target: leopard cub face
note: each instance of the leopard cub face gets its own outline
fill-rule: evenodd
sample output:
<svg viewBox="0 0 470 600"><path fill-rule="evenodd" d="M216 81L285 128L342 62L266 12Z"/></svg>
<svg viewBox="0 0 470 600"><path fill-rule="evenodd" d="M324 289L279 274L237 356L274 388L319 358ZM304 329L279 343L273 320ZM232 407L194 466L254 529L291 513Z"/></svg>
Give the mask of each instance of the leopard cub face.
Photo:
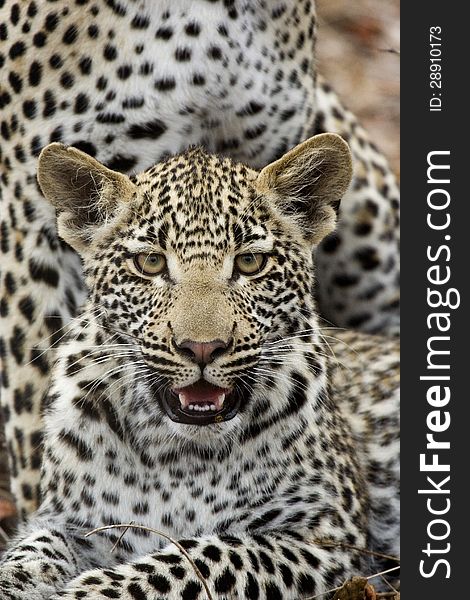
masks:
<svg viewBox="0 0 470 600"><path fill-rule="evenodd" d="M276 375L276 356L271 343L315 326L316 318L312 294L313 278L312 249L334 228L339 201L351 180L351 159L347 144L335 134L323 134L308 140L259 172L196 148L169 159L131 178L113 171L77 149L53 143L45 148L39 159L38 179L44 195L57 209L59 235L82 255L90 294L88 306L107 329L138 351L136 371L145 390L146 402L165 417L164 421L178 434L187 436L205 426L206 433L223 431L223 423L243 419L248 409L256 412L256 402L262 402L262 391Z"/></svg>

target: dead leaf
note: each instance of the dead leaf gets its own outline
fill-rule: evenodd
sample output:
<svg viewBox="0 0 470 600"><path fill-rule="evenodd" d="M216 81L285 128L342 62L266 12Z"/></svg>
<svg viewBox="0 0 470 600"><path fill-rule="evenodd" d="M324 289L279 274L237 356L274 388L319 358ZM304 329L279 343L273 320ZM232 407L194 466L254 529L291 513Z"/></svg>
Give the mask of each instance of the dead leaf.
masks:
<svg viewBox="0 0 470 600"><path fill-rule="evenodd" d="M374 587L370 584L366 578L360 577L353 577L344 584L336 593L333 600L376 600L376 593Z"/></svg>
<svg viewBox="0 0 470 600"><path fill-rule="evenodd" d="M12 502L6 499L1 499L0 497L0 522L4 519L12 517L16 515L16 511L15 506Z"/></svg>

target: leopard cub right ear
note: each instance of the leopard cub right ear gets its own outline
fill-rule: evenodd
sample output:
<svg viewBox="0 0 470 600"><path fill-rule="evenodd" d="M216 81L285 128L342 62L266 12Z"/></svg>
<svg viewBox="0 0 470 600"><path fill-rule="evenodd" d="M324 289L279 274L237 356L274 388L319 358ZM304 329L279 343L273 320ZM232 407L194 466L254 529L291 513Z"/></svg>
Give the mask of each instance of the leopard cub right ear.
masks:
<svg viewBox="0 0 470 600"><path fill-rule="evenodd" d="M56 142L45 147L39 156L38 169L38 183L45 197L57 209L59 235L79 252L83 251L96 235L98 229L119 213L119 207L130 200L135 188L127 176L109 169L93 158L80 150Z"/></svg>
<svg viewBox="0 0 470 600"><path fill-rule="evenodd" d="M270 200L281 214L291 218L299 227L306 241L315 246L335 228L340 200L347 190L352 178L352 159L349 147L345 140L338 135L331 133L325 133L313 137L300 144L288 152L278 160L266 166L260 173L256 182L257 190Z"/></svg>

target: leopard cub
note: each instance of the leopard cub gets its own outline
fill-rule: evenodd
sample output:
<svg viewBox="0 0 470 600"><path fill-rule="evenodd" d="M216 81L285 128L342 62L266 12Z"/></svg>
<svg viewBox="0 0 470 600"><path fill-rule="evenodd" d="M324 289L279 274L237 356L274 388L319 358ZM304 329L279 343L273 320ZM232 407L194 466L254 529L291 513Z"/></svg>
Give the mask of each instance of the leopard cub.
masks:
<svg viewBox="0 0 470 600"><path fill-rule="evenodd" d="M57 211L59 235L83 257L89 298L58 351L46 418L41 504L0 564L1 599L36 600L68 598L140 600L214 598L298 599L324 593L361 569L362 549L397 551L397 353L394 341L348 333L330 336L317 317L312 291L314 285L312 251L334 227L339 203L352 178L351 154L347 145L337 134L322 134L307 140L259 172L196 148L170 158L131 178L109 169L80 150L53 142L40 155L38 179L44 195ZM366 359L368 373L351 351L355 345ZM335 362L351 366L351 375ZM330 339L334 347L334 359L328 351Z"/></svg>

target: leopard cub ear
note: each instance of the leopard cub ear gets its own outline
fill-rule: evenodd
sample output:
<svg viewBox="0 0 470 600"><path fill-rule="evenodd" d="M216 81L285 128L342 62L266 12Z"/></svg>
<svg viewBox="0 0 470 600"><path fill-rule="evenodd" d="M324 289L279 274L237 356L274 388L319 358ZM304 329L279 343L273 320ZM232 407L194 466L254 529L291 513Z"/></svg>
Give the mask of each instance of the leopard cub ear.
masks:
<svg viewBox="0 0 470 600"><path fill-rule="evenodd" d="M259 174L255 184L259 193L271 199L281 213L293 219L300 228L306 240L313 245L317 245L321 240L335 228L340 200L347 190L352 178L352 156L348 145L338 134L324 133L313 137L295 147L278 160L265 167Z"/></svg>
<svg viewBox="0 0 470 600"><path fill-rule="evenodd" d="M56 209L58 217L58 231L60 236L79 252L83 251L104 227L115 219L133 195L135 187L127 176L111 170L87 154L75 148L58 143L52 143L45 147L40 154L37 173L39 185L45 197Z"/></svg>

